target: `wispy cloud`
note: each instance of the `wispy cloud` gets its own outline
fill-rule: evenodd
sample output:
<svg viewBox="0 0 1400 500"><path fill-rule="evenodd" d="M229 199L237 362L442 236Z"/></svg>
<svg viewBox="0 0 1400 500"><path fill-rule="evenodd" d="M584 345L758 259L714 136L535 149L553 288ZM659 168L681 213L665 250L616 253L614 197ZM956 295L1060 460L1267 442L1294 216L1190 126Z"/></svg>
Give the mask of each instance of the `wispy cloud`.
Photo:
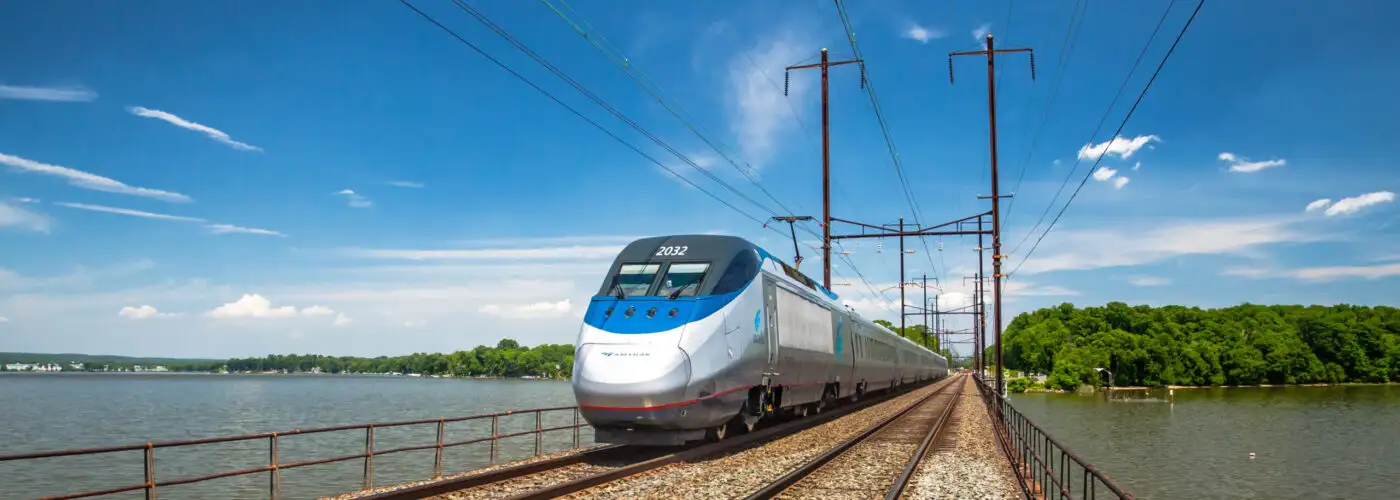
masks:
<svg viewBox="0 0 1400 500"><path fill-rule="evenodd" d="M1135 286L1146 287L1163 286L1171 284L1174 281L1169 278L1156 276L1135 276L1129 279L1129 283Z"/></svg>
<svg viewBox="0 0 1400 500"><path fill-rule="evenodd" d="M789 33L762 41L731 59L729 65L729 86L728 97L731 119L731 129L737 137L742 156L755 166L761 165L771 158L777 148L779 134L794 123L792 106L784 100L790 99L794 102L802 102L814 79L814 75L795 74L789 81L787 97L766 72L776 70L812 56L811 44L805 43Z"/></svg>
<svg viewBox="0 0 1400 500"><path fill-rule="evenodd" d="M202 218L164 214L123 208L79 203L63 202L56 202L54 205L83 210L116 214L153 219L188 222L206 222Z"/></svg>
<svg viewBox="0 0 1400 500"><path fill-rule="evenodd" d="M983 23L973 30L972 33L973 38L978 41L981 42L985 41L986 36L990 33L991 23Z"/></svg>
<svg viewBox="0 0 1400 500"><path fill-rule="evenodd" d="M1017 296L1030 297L1067 296L1079 295L1078 291L1073 290L1057 285L1042 285L1034 283L1021 281L1007 281L1003 287L1003 291L1008 298Z"/></svg>
<svg viewBox="0 0 1400 500"><path fill-rule="evenodd" d="M15 86L0 84L0 99L49 101L70 102L87 102L95 100L98 96L96 92L81 86L49 87Z"/></svg>
<svg viewBox="0 0 1400 500"><path fill-rule="evenodd" d="M905 38L911 39L925 44L934 39L940 39L949 35L945 30L934 28L927 28L917 24L913 24L901 34Z"/></svg>
<svg viewBox="0 0 1400 500"><path fill-rule="evenodd" d="M512 305L488 304L481 307L478 312L490 315L515 319L538 319L555 317L566 314L573 309L570 298L555 302L550 301Z"/></svg>
<svg viewBox="0 0 1400 500"><path fill-rule="evenodd" d="M1115 178L1112 183L1115 189L1122 189L1130 180L1127 176L1120 176Z"/></svg>
<svg viewBox="0 0 1400 500"><path fill-rule="evenodd" d="M261 152L262 148L234 140L226 133L214 128L187 120L168 112L136 106L126 108L129 112L137 116L159 119L179 127L199 132L214 140L239 150Z"/></svg>
<svg viewBox="0 0 1400 500"><path fill-rule="evenodd" d="M1341 199L1334 203L1329 199L1325 198L1316 200L1308 204L1305 208L1305 212L1315 212L1321 210L1328 217L1353 214L1369 206L1395 201L1395 193L1388 191L1379 191Z"/></svg>
<svg viewBox="0 0 1400 500"><path fill-rule="evenodd" d="M205 222L203 218L172 215L142 211L138 210L98 205L64 202L56 202L55 205L71 208L92 211L163 220L191 222Z"/></svg>
<svg viewBox="0 0 1400 500"><path fill-rule="evenodd" d="M45 215L28 210L22 207L0 202L0 227L11 227L43 233L49 233L51 226L50 221Z"/></svg>
<svg viewBox="0 0 1400 500"><path fill-rule="evenodd" d="M125 306L120 309L117 316L133 320L139 320L153 318L167 318L181 315L177 313L160 313L157 308L150 305L142 305L138 307Z"/></svg>
<svg viewBox="0 0 1400 500"><path fill-rule="evenodd" d="M204 226L209 230L211 234L246 234L287 237L286 234L276 231L265 229L244 227L226 224L211 224Z"/></svg>
<svg viewBox="0 0 1400 500"><path fill-rule="evenodd" d="M16 156L0 153L0 163L24 171L51 175L66 178L71 185L85 189L147 197L174 202L191 202L191 198L183 194L162 190L131 186L113 179L67 167L42 163Z"/></svg>
<svg viewBox="0 0 1400 500"><path fill-rule="evenodd" d="M625 247L618 245L576 245L557 247L474 249L343 249L341 255L360 258L414 260L571 260L610 259L616 256Z"/></svg>
<svg viewBox="0 0 1400 500"><path fill-rule="evenodd" d="M1052 244L1023 263L1020 273L1030 274L1054 271L1085 270L1146 264L1180 256L1216 254L1248 255L1258 247L1271 244L1316 241L1324 236L1295 229L1289 219L1266 218L1262 219L1213 219L1177 221L1152 227L1123 226L1118 228L1058 232Z"/></svg>
<svg viewBox="0 0 1400 500"><path fill-rule="evenodd" d="M1119 175L1117 170L1104 166L1102 166L1092 174L1093 178L1097 181L1102 182L1111 181L1111 184L1117 189L1123 188L1129 181L1128 177Z"/></svg>
<svg viewBox="0 0 1400 500"><path fill-rule="evenodd" d="M1160 141L1160 137L1153 135L1142 135L1130 139L1126 139L1120 136L1108 141L1098 144L1087 144L1081 147L1078 153L1078 159L1096 160L1102 155L1117 156L1121 159L1126 159L1130 157L1142 148L1155 141Z"/></svg>
<svg viewBox="0 0 1400 500"><path fill-rule="evenodd" d="M1400 262L1372 265L1348 266L1329 266L1288 269L1244 268L1233 268L1225 270L1222 274L1229 276L1238 276L1256 279L1278 278L1291 279L1314 282L1325 282L1346 279L1359 279L1373 280L1395 276L1400 276Z"/></svg>
<svg viewBox="0 0 1400 500"><path fill-rule="evenodd" d="M424 183L413 181L399 180L396 180L385 183L391 186L406 188L420 189L424 187Z"/></svg>
<svg viewBox="0 0 1400 500"><path fill-rule="evenodd" d="M456 241L454 244L477 247L490 246L512 247L525 246L593 245L608 243L629 243L642 238L644 236L625 235L569 235L524 237L480 238Z"/></svg>
<svg viewBox="0 0 1400 500"><path fill-rule="evenodd" d="M1273 167L1282 166L1286 164L1286 159L1281 159L1262 161L1251 161L1228 152L1223 152L1218 155L1218 159L1231 164L1230 168L1230 172L1252 173Z"/></svg>
<svg viewBox="0 0 1400 500"><path fill-rule="evenodd" d="M344 197L347 201L348 206L356 208L367 208L371 207L373 203L370 200L350 189L343 189L343 190L336 192L335 195Z"/></svg>

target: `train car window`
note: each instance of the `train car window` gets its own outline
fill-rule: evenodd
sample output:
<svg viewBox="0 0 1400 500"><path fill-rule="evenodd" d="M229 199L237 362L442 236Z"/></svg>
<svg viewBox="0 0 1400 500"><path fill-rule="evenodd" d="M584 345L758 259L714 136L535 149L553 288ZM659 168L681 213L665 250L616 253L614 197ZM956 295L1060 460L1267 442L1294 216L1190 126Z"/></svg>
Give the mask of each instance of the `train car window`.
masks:
<svg viewBox="0 0 1400 500"><path fill-rule="evenodd" d="M678 297L692 297L698 294L701 281L705 276L710 266L710 263L670 263L664 278L656 295L667 297L674 295Z"/></svg>
<svg viewBox="0 0 1400 500"><path fill-rule="evenodd" d="M758 273L759 261L754 251L746 250L736 255L727 268L717 281L711 294L722 294L733 293L741 290L751 282Z"/></svg>
<svg viewBox="0 0 1400 500"><path fill-rule="evenodd" d="M639 296L646 295L651 288L656 276L660 269L660 264L623 264L620 268L618 273L613 279L613 285L609 290L609 295L616 295L620 291L626 296Z"/></svg>

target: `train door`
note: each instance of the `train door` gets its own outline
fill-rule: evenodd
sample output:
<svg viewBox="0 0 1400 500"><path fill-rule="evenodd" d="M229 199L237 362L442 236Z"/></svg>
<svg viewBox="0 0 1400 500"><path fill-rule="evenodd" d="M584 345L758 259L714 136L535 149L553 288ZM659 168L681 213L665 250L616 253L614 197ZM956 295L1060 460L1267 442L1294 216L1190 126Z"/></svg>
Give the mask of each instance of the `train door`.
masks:
<svg viewBox="0 0 1400 500"><path fill-rule="evenodd" d="M763 333L766 337L767 355L764 372L765 383L778 376L779 360L779 331L777 291L777 287L773 280L765 278L763 283L764 287L764 297L765 325Z"/></svg>

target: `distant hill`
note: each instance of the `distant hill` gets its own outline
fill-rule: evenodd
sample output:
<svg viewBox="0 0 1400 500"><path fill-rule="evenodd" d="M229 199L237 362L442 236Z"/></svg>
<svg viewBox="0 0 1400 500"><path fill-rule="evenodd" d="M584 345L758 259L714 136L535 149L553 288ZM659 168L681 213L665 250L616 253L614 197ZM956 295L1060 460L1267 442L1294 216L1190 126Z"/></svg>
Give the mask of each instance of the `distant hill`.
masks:
<svg viewBox="0 0 1400 500"><path fill-rule="evenodd" d="M110 355L98 355L67 353L34 353L0 352L0 363L66 363L71 362L94 363L109 363L125 365L151 365L193 363L224 363L226 359L165 358L147 357L134 357Z"/></svg>

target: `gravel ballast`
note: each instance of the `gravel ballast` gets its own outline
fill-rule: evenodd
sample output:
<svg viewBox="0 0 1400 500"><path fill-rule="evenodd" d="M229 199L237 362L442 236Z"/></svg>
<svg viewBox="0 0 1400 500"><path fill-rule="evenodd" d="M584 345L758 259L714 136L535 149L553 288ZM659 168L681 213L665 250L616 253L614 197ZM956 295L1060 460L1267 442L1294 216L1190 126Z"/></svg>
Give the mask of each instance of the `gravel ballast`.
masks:
<svg viewBox="0 0 1400 500"><path fill-rule="evenodd" d="M675 464L577 493L568 498L741 498L757 490L841 442L901 410L935 390L938 384L933 384L813 428L728 455L714 456L691 462Z"/></svg>
<svg viewBox="0 0 1400 500"><path fill-rule="evenodd" d="M907 486L902 498L913 499L973 499L984 500L1017 499L1021 497L1008 461L995 439L986 407L977 388L968 380L969 386L962 395L963 400L955 409L939 445L926 456Z"/></svg>

